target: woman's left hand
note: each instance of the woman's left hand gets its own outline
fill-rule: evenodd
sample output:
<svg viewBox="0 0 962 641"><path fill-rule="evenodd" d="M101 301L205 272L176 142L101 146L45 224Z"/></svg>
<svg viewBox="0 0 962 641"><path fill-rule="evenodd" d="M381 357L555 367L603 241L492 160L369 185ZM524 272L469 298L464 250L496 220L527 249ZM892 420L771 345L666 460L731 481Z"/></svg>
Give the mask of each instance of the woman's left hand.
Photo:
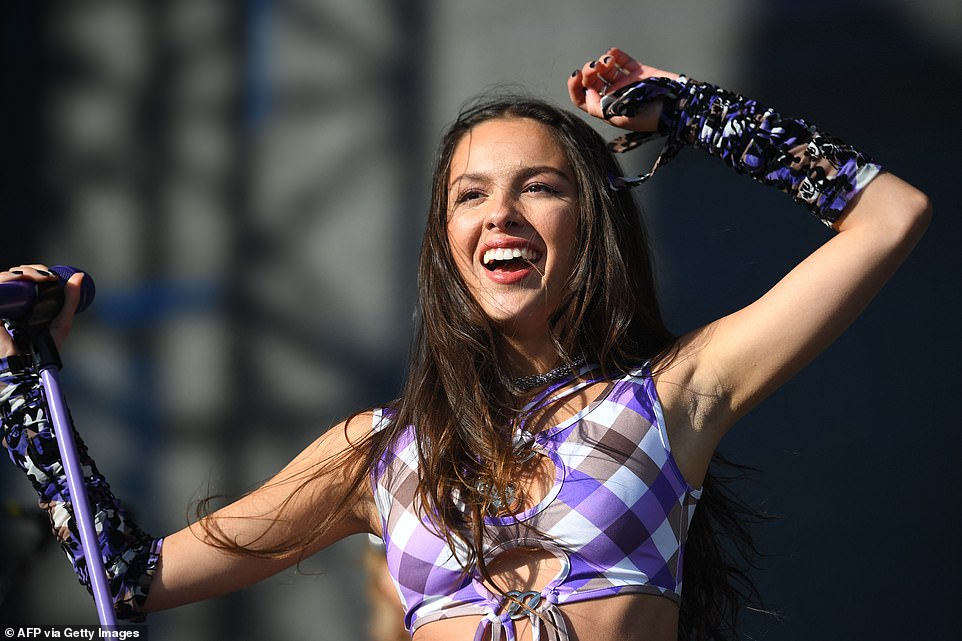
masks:
<svg viewBox="0 0 962 641"><path fill-rule="evenodd" d="M678 74L643 65L626 53L617 48L610 48L597 60L588 62L569 77L568 84L569 95L573 104L590 115L602 119L601 102L602 97L625 86L647 78L656 77L679 78ZM617 127L638 132L656 131L661 109L661 102L655 102L632 117L616 116L606 121Z"/></svg>

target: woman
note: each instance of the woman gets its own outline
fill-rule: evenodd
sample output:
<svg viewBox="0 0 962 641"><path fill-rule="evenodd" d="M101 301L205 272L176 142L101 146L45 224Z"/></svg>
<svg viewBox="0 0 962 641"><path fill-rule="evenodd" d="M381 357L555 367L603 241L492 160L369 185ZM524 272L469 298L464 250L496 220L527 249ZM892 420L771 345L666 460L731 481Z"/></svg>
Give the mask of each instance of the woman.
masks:
<svg viewBox="0 0 962 641"><path fill-rule="evenodd" d="M645 179L624 178L602 141L581 119L534 100L492 100L467 108L442 140L419 271L419 317L409 373L400 397L391 407L359 413L323 435L266 485L161 542L127 521L95 472L91 491L109 531L102 545L120 613L136 615L228 592L262 579L349 534L367 532L382 536L411 634L420 641L462 638L674 639L720 637L732 629L745 588L735 568L728 572L710 525L733 526L730 505L710 481L709 465L721 436L742 416L833 341L867 304L921 236L930 215L927 197L833 137L734 94L641 64L616 48L571 74L568 93L578 109L628 131L617 149L630 149L657 131L669 139L656 167L688 143L718 156L738 171L788 192L838 232L752 305L680 337L672 337L660 317L646 242L628 187ZM48 440L35 376L2 336L4 443L35 483L75 564L84 571L54 469L39 454ZM48 278L38 265L0 273L1 280ZM60 341L70 329L71 313L63 313L51 328ZM72 309L79 282L71 279L65 309Z"/></svg>

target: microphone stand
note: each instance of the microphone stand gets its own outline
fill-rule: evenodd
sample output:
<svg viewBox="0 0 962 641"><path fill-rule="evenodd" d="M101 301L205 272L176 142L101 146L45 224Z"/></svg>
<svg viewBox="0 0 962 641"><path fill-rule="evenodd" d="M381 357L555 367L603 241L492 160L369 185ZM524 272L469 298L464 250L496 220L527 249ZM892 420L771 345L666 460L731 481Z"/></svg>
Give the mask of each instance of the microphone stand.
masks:
<svg viewBox="0 0 962 641"><path fill-rule="evenodd" d="M66 477L71 500L98 615L101 625L112 628L117 624L105 569L101 555L95 526L83 480L83 471L80 464L70 419L60 387L59 374L62 365L56 345L49 331L49 326L42 326L30 332L35 364L40 374L42 385Z"/></svg>

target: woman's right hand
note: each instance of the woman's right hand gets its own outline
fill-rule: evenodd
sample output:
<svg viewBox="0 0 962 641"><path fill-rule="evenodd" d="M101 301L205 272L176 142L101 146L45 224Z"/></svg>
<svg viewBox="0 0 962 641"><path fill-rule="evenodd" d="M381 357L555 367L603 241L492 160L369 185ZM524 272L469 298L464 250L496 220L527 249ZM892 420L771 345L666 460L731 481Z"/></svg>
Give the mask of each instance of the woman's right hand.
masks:
<svg viewBox="0 0 962 641"><path fill-rule="evenodd" d="M80 296L80 287L84 273L78 272L67 281L64 288L64 304L60 312L50 323L50 333L60 349L70 332L74 315ZM25 280L40 283L54 280L59 277L42 264L31 264L12 267L0 273L0 283L21 280ZM10 335L5 331L0 331L0 357L6 357L17 353L17 349Z"/></svg>

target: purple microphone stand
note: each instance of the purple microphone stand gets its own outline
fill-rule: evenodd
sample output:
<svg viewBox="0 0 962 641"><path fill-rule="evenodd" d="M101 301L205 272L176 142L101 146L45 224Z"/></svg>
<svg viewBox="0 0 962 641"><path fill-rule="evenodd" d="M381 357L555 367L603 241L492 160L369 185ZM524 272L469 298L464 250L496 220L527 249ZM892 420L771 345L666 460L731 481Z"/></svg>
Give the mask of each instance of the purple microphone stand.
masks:
<svg viewBox="0 0 962 641"><path fill-rule="evenodd" d="M72 426L60 386L59 373L62 365L56 345L50 333L50 322L63 305L63 285L78 269L59 265L51 268L61 282L31 283L24 281L13 281L22 283L22 291L10 301L0 301L0 312L6 318L17 319L20 327L24 328L29 336L34 362L41 379L43 390L64 470L100 624L113 629L117 624L105 569L101 555L93 516L84 484L84 475L77 451ZM89 276L85 275L77 310L82 311L94 298L94 285Z"/></svg>
<svg viewBox="0 0 962 641"><path fill-rule="evenodd" d="M70 418L60 386L59 371L61 364L57 350L48 328L32 335L35 361L40 375L44 393L62 461L89 577L99 619L102 626L114 628L117 624L105 569L101 555L94 521L83 480L84 474L78 455Z"/></svg>

